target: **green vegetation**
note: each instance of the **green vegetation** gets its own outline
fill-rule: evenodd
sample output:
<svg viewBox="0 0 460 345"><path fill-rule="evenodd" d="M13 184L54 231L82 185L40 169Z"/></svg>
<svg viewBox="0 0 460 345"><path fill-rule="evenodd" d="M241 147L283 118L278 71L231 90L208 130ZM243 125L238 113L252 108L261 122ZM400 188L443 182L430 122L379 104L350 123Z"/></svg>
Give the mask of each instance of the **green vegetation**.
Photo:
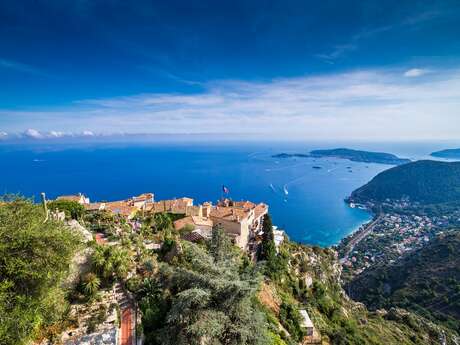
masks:
<svg viewBox="0 0 460 345"><path fill-rule="evenodd" d="M395 155L387 153L363 151L344 148L338 148L336 149L314 150L308 154L294 153L295 154L282 153L271 156L277 158L289 158L293 157L302 158L315 158L332 157L346 159L357 162L374 163L393 165L399 165L409 163L411 160L400 158ZM319 167L313 167L316 168L321 168Z"/></svg>
<svg viewBox="0 0 460 345"><path fill-rule="evenodd" d="M77 220L82 218L85 212L85 210L84 206L75 201L63 200L55 200L48 203L48 206L50 210L58 210L66 213L66 218L76 219Z"/></svg>
<svg viewBox="0 0 460 345"><path fill-rule="evenodd" d="M44 222L44 213L40 205L34 205L31 201L18 197L7 197L2 199L0 207L0 343L7 345L27 344L31 340L39 336L41 331L56 322L60 321L66 312L68 304L65 299L61 284L68 271L70 262L80 243L80 239L60 223L52 221Z"/></svg>
<svg viewBox="0 0 460 345"><path fill-rule="evenodd" d="M366 271L353 280L346 288L352 293L352 297L364 302L372 309L387 308L394 306L405 308L417 313L431 320L449 327L460 333L460 256L460 231L452 231L447 233L441 234L426 246L416 252L408 255L393 265L381 265Z"/></svg>
<svg viewBox="0 0 460 345"><path fill-rule="evenodd" d="M146 337L146 344L267 344L267 333L263 314L259 311L255 302L255 293L259 283L253 267L246 265L221 229L217 228L213 230L213 237L208 250L191 243L183 242L177 256L169 263L161 263L158 274L154 277L146 278L137 292L143 316L143 327Z"/></svg>
<svg viewBox="0 0 460 345"><path fill-rule="evenodd" d="M346 296L340 285L340 267L334 250L295 244L286 239L277 252L274 245L272 224L269 216L264 218L262 240L258 263L251 261L251 256L234 246L221 228L214 227L211 240L196 244L180 240L180 235L171 228L175 218L168 214L138 215L137 220L142 224L138 231L124 220L104 212L91 212L84 215L85 225L92 230L116 234L116 242L100 245L91 240L84 249L77 237L62 223L50 220L44 224L44 212L40 206L19 198L13 198L0 205L0 344L25 344L46 338L56 341L63 330L81 320L74 313L76 309L92 313L84 318L87 332L95 331L113 309L105 300L107 293L116 281L133 292L141 311L142 327L147 345L189 344L236 345L240 344L297 345L303 341L314 341L332 345L397 345L437 345L444 331L447 345L453 344L452 338L458 304L453 304L447 319L440 319L437 314L423 314L422 310L395 301L394 305L409 308L411 312L394 308L392 304L384 305L388 310L384 312L370 312L361 304L355 303ZM62 289L63 278L67 278L69 263L78 249L83 249L90 261L75 276L75 285L69 292ZM301 309L306 309L315 326L315 332L311 339L305 338L307 333L302 327ZM448 306L439 284L429 281L434 298L432 303L439 303L437 311ZM453 255L458 252L457 242L450 240L443 249L439 247L436 253L450 253L444 258L458 267ZM446 273L449 293L459 290L457 276L450 272ZM417 295L411 292L402 296L398 291L397 296L404 301ZM152 243L162 242L161 249L146 249ZM93 303L97 303L99 312L94 312ZM70 309L68 301L79 305ZM427 294L417 285L424 298Z"/></svg>
<svg viewBox="0 0 460 345"><path fill-rule="evenodd" d="M310 155L314 157L335 157L340 158L347 159L351 161L371 163L376 163L393 165L397 165L409 163L411 161L408 159L404 159L400 158L395 155L387 153L363 151L343 148L336 148L338 149L315 150L311 151Z"/></svg>
<svg viewBox="0 0 460 345"><path fill-rule="evenodd" d="M263 233L261 246L259 254L259 260L265 260L270 261L274 260L276 255L276 251L274 242L274 238L273 227L270 215L268 214L264 217L262 227Z"/></svg>
<svg viewBox="0 0 460 345"><path fill-rule="evenodd" d="M116 278L122 279L126 277L131 265L131 259L127 250L119 247L100 245L96 245L93 253L91 257L92 267L93 271L104 281L107 283L111 282Z"/></svg>
<svg viewBox="0 0 460 345"><path fill-rule="evenodd" d="M281 246L281 251L287 252L289 257L286 269L278 277L267 282L269 288L265 287L263 291L270 290L272 297L267 299L266 293L261 301L267 308L268 319L271 325L271 331L276 334L288 344L297 344L298 319L295 310L306 309L316 328L320 333L323 342L335 345L375 344L396 345L404 344L437 345L442 334L446 334L446 344L454 344L454 333L446 328L442 328L417 314L400 309L391 308L388 312L377 313L367 311L365 307L354 302L346 297L340 285L340 267L336 259L334 250L315 247L310 247L287 242ZM290 336L279 330L279 323L289 332ZM275 303L279 308L274 307Z"/></svg>
<svg viewBox="0 0 460 345"><path fill-rule="evenodd" d="M457 149L447 149L431 153L431 156L436 157L451 159L459 159L460 157L460 148L455 148Z"/></svg>
<svg viewBox="0 0 460 345"><path fill-rule="evenodd" d="M423 205L438 204L460 204L460 162L441 162L424 160L411 163L392 168L379 174L368 183L352 193L351 199L358 202L365 202L369 201L378 202L383 202L387 199L398 200L405 198L409 198L411 202L417 202Z"/></svg>

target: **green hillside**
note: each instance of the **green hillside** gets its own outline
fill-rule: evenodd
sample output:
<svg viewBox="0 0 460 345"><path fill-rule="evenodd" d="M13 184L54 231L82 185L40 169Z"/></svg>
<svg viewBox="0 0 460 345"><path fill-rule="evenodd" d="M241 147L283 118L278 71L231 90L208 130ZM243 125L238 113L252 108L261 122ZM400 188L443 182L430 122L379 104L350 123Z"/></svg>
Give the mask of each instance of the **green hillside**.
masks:
<svg viewBox="0 0 460 345"><path fill-rule="evenodd" d="M375 152L356 150L344 148L338 148L336 149L332 149L314 150L310 152L310 155L314 157L334 157L346 159L357 162L376 163L382 164L397 165L409 163L411 161L408 159L400 158L393 154L380 152Z"/></svg>
<svg viewBox="0 0 460 345"><path fill-rule="evenodd" d="M416 252L408 255L393 265L385 264L364 272L345 287L353 298L363 302L371 309L388 308L395 306L405 308L434 321L446 325L460 333L460 255L460 232L455 230L447 233L441 234L429 244Z"/></svg>
<svg viewBox="0 0 460 345"><path fill-rule="evenodd" d="M431 153L431 156L436 157L451 159L459 159L460 157L460 148L455 148L457 149L447 149Z"/></svg>
<svg viewBox="0 0 460 345"><path fill-rule="evenodd" d="M456 203L460 202L460 162L443 162L423 160L398 166L382 172L375 177L368 183L353 192L350 199L359 202L366 202L368 201L381 202L387 199L401 199L408 196L411 200L425 205L443 203Z"/></svg>

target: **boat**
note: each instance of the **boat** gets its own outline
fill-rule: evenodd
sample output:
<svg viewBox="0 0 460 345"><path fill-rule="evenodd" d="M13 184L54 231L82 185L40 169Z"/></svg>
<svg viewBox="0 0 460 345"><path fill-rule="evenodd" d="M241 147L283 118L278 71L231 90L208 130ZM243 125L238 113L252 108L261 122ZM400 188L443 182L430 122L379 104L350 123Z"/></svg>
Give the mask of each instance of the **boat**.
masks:
<svg viewBox="0 0 460 345"><path fill-rule="evenodd" d="M287 189L287 187L288 186L284 185L283 190L285 195L287 196L289 193Z"/></svg>

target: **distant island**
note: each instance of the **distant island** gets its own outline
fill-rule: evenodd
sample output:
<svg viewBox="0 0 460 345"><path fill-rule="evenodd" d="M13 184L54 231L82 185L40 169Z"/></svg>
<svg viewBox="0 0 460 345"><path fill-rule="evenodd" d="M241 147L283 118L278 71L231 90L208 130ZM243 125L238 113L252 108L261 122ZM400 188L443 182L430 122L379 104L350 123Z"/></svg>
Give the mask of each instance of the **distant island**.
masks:
<svg viewBox="0 0 460 345"><path fill-rule="evenodd" d="M460 159L460 148L455 148L457 149L447 149L438 151L431 153L431 156L440 158L455 159Z"/></svg>
<svg viewBox="0 0 460 345"><path fill-rule="evenodd" d="M295 154L282 153L271 156L277 158L289 158L293 157L308 158L319 158L332 157L346 159L357 162L373 163L393 165L398 165L405 164L411 162L409 159L400 158L395 155L387 153L377 152L363 151L344 148L339 148L335 149L314 150L307 154L293 153Z"/></svg>

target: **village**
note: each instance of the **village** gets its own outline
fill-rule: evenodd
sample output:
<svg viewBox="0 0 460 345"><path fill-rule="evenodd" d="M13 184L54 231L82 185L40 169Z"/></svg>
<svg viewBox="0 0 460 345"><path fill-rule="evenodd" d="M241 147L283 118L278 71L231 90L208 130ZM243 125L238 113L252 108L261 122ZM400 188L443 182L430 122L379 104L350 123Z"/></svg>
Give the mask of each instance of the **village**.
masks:
<svg viewBox="0 0 460 345"><path fill-rule="evenodd" d="M106 202L90 202L89 198L83 194L58 196L56 200L61 200L77 202L83 206L88 213L104 212L122 218L135 232L142 227L138 215L144 216L158 214L169 214L178 219L173 222L174 228L177 232L182 234L181 238L194 242L210 239L213 226L221 226L235 245L253 255L257 247L257 236L260 236L263 217L268 213L268 205L262 203L256 204L249 201L233 201L229 199L220 199L215 206L210 201L196 206L192 198L184 197L168 200L154 201L154 193L145 193L138 196L134 196L125 200ZM282 238L283 233L277 230L277 238Z"/></svg>
<svg viewBox="0 0 460 345"><path fill-rule="evenodd" d="M344 274L358 275L376 263L383 262L393 263L409 252L413 251L420 248L430 241L437 233L450 226L451 222L450 218L446 216L432 216L412 214L404 214L391 212L381 214L372 225L371 231L356 244L353 249L342 262L344 266ZM365 225L357 233L351 236L358 236L359 233L367 230ZM396 207L403 207L399 203Z"/></svg>
<svg viewBox="0 0 460 345"><path fill-rule="evenodd" d="M188 242L203 243L211 239L213 227L219 226L236 246L246 253L250 260L256 261L263 235L262 226L264 217L268 214L268 205L249 201L235 201L223 197L214 206L211 201L196 205L192 198L184 197L168 200L155 200L153 193L144 193L121 201L92 202L88 196L82 194L58 196L54 201L49 202L42 193L43 204L49 217L65 222L68 226L81 233L89 244L92 240L101 248L131 248L132 255L140 257L139 250L163 253L166 260L172 251L168 246L168 236L177 237ZM140 310L129 288L119 280L112 285L99 291L96 298L86 302L73 304L70 314L75 324L62 334L62 341L67 345L106 344L135 345L143 343L142 333L139 329L140 323ZM155 233L151 236L141 236L143 242L134 249L128 245L130 241L126 234L140 234L152 227L148 221L156 216L161 219L171 220L173 233L169 235ZM315 344L320 337L305 309L298 309L301 320L301 327L305 329L305 344ZM75 262L74 276L84 276L92 249L86 249ZM69 214L58 208L68 204L79 205L84 211L84 221L79 222L74 219L69 219ZM277 252L285 237L285 232L273 225L273 240ZM154 270L155 263L150 262L137 269L143 271ZM136 276L136 268L131 265L124 279ZM110 219L110 224L105 220Z"/></svg>

